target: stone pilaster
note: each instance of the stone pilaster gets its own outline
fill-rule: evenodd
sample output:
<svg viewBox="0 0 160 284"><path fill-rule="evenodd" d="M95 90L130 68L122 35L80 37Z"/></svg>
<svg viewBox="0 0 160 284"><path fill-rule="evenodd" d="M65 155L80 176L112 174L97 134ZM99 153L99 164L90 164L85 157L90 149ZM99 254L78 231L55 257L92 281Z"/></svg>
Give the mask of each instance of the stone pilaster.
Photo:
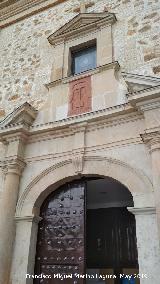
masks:
<svg viewBox="0 0 160 284"><path fill-rule="evenodd" d="M17 202L19 195L19 188L20 178L23 170L25 166L24 157L25 148L26 144L29 134L29 128L36 117L37 112L32 106L27 103L25 103L18 108L1 123L0 128L0 140L5 146L5 152L4 156L2 160L2 167L5 168L5 173L3 189L1 193L0 208L0 284L9 284L13 247L15 239L15 215Z"/></svg>
<svg viewBox="0 0 160 284"><path fill-rule="evenodd" d="M139 266L140 282L142 284L151 284L149 283L159 284L160 282L159 266L160 260L160 251L159 247L158 234L156 216L156 209L152 207L148 207L144 208L128 208L128 209L131 213L135 215L136 221L136 235L137 239L138 257Z"/></svg>
<svg viewBox="0 0 160 284"><path fill-rule="evenodd" d="M34 273L34 268L36 249L37 236L38 226L39 220L40 222L42 218L38 216L17 216L15 217L16 225L16 237L15 241L13 259L14 259L12 267L12 275L11 273L12 284L31 284L33 283L33 279L27 278L26 280L26 275L27 273L31 275L35 274ZM24 233L25 230L25 235Z"/></svg>
<svg viewBox="0 0 160 284"><path fill-rule="evenodd" d="M151 156L152 166L152 171L153 183L155 194L155 198L157 217L158 223L159 239L160 241L160 131L156 131L154 132L149 132L142 135L142 140L143 138L144 143L146 143L149 148Z"/></svg>
<svg viewBox="0 0 160 284"><path fill-rule="evenodd" d="M18 198L19 186L20 177L23 169L25 165L24 162L18 159L13 159L15 160L10 160L6 166L6 169L4 185L4 189L2 193L2 200L0 208L0 217L1 215L0 222L0 284L8 284L12 257L12 252L15 233L15 224L14 219L17 201Z"/></svg>

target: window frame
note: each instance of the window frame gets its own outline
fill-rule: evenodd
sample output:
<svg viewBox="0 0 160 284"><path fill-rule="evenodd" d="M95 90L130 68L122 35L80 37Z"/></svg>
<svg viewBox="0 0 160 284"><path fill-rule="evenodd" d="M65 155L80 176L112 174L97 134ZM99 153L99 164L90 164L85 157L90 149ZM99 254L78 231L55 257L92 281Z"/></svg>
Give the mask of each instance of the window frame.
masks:
<svg viewBox="0 0 160 284"><path fill-rule="evenodd" d="M69 57L69 68L68 68L69 70L68 75L73 76L77 76L75 75L81 74L88 71L93 70L96 68L97 68L97 41L98 40L94 39L92 40L91 40L87 42L85 42L81 44L70 48ZM82 52L86 50L91 49L91 48L95 48L95 56L96 54L95 66L92 68L90 68L79 73L75 73L75 66L74 55L76 55L78 53Z"/></svg>

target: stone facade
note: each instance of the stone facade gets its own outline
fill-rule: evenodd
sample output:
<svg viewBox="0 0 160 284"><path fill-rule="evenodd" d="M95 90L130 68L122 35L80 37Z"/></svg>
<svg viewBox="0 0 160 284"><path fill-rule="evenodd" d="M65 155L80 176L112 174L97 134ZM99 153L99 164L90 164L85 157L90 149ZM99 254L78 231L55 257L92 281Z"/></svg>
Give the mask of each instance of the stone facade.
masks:
<svg viewBox="0 0 160 284"><path fill-rule="evenodd" d="M40 110L43 106L49 94L43 84L50 82L51 70L54 66L52 55L52 49L47 41L47 37L61 26L66 23L76 15L75 8L79 3L79 0L65 2L36 14L9 26L1 30L1 41L0 45L1 53L1 67L0 98L0 113L2 120L4 115L9 113L17 106L21 104L26 100ZM100 0L96 1L91 1L95 4L88 8L87 11L101 12L105 9L116 14L118 22L113 28L114 52L115 61L118 61L123 71L132 73L141 74L148 76L159 76L160 57L159 26L160 17L159 12L159 1L156 0L152 1L114 1L111 0L107 1ZM3 17L1 24L3 27Z"/></svg>
<svg viewBox="0 0 160 284"><path fill-rule="evenodd" d="M160 17L158 13L159 1L129 0L87 1L87 14L83 13L74 18L79 10L79 0L57 1L46 1L46 8L43 1L34 1L33 10L14 11L14 6L4 7L7 16L2 16L0 37L1 55L1 89L0 114L1 118L0 127L0 179L1 183L0 192L0 273L0 284L32 284L33 280L24 278L26 273L34 274L34 268L37 228L40 206L50 192L50 185L54 191L61 185L82 176L95 175L112 177L126 186L133 195L134 207L129 209L136 217L137 238L140 273L149 273L148 279L141 279L140 284L160 284L159 268L160 258L159 246L160 236L160 196L159 192L160 174L160 83L159 71L160 61L159 23ZM94 40L97 42L97 68L75 76L68 73L70 47ZM70 105L71 91L75 81L89 82L86 88L92 101L88 109L73 113ZM19 9L24 1L19 0ZM87 29L84 22L88 23Z"/></svg>

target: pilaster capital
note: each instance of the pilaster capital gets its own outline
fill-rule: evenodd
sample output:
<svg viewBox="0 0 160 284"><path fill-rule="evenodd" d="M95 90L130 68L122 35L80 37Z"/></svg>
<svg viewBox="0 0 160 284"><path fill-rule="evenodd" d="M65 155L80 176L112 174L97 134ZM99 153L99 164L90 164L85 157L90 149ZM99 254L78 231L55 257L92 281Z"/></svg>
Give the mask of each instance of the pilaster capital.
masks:
<svg viewBox="0 0 160 284"><path fill-rule="evenodd" d="M142 137L143 142L149 146L150 152L154 152L155 151L160 150L160 130L156 130L158 131L151 132L147 132L143 134L141 134L141 139Z"/></svg>
<svg viewBox="0 0 160 284"><path fill-rule="evenodd" d="M16 174L20 176L21 176L23 170L26 165L26 163L24 161L17 158L13 159L15 158L11 159L9 159L5 161L5 174L7 174L11 173Z"/></svg>
<svg viewBox="0 0 160 284"><path fill-rule="evenodd" d="M43 218L39 216L15 216L15 220L17 223L20 222L30 222L38 224Z"/></svg>
<svg viewBox="0 0 160 284"><path fill-rule="evenodd" d="M139 207L137 208L133 207L129 207L126 209L129 209L127 210L136 216L139 215L151 215L156 214L156 208L154 207L141 207L143 208Z"/></svg>
<svg viewBox="0 0 160 284"><path fill-rule="evenodd" d="M3 136L3 142L4 140L6 144L12 143L13 142L17 142L15 141L23 143L25 145L27 142L29 135L28 136L28 131L17 131L17 132Z"/></svg>

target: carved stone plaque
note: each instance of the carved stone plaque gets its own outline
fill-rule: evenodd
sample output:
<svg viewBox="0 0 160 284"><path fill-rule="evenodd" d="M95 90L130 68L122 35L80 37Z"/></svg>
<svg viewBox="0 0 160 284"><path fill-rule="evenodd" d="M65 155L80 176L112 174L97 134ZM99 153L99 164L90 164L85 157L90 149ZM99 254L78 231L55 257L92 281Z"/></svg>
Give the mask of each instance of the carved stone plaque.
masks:
<svg viewBox="0 0 160 284"><path fill-rule="evenodd" d="M89 76L82 79L76 80L71 82L70 85L69 104L69 109L68 116L75 115L91 111L91 77Z"/></svg>

